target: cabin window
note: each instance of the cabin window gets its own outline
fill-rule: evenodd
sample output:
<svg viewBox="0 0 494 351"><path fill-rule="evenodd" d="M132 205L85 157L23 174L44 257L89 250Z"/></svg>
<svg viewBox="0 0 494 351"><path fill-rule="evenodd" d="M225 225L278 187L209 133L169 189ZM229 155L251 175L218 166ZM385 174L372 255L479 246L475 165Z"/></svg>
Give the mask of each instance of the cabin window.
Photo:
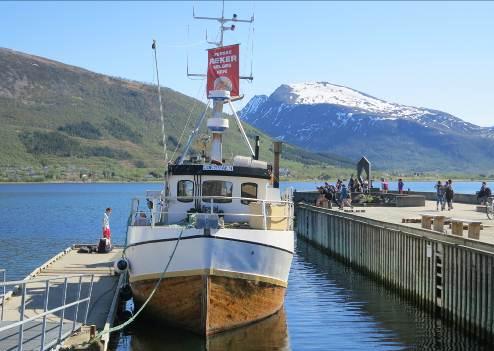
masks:
<svg viewBox="0 0 494 351"><path fill-rule="evenodd" d="M257 193L258 185L255 183L243 183L241 186L241 197L244 198L248 198L257 199ZM247 205L252 201L246 200L241 200L242 205L243 204Z"/></svg>
<svg viewBox="0 0 494 351"><path fill-rule="evenodd" d="M188 199L179 198L182 197L192 197L194 194L194 185L193 181L187 180L182 180L177 182L177 195L178 199L177 200L181 202L192 202L193 200L192 198Z"/></svg>
<svg viewBox="0 0 494 351"><path fill-rule="evenodd" d="M202 184L202 196L204 197L208 196L212 196L231 197L228 199L213 199L213 203L232 203L232 198L231 200L232 195L233 183L225 181L212 180L210 181L204 181ZM203 199L204 202L211 202L211 199Z"/></svg>

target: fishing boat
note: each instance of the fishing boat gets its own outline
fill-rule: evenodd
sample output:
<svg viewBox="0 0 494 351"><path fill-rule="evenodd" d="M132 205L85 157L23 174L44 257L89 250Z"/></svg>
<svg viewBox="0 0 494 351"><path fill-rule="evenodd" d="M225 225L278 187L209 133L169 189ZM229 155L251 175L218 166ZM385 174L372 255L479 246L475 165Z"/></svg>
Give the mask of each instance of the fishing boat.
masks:
<svg viewBox="0 0 494 351"><path fill-rule="evenodd" d="M202 335L209 335L252 323L272 315L282 308L294 249L292 190L288 189L282 193L279 188L279 160L282 143L275 141L273 165L259 159L259 137L252 147L232 102L239 100L239 45L223 45L223 31L234 29L235 25L227 26L227 23L250 22L254 19L242 20L235 15L226 19L223 14L220 18L198 17L193 18L214 20L220 23L220 40L208 53L207 93L208 102L186 144L182 154L175 160L167 162L163 191L149 191L141 198L133 199L127 232L125 258L128 263L128 277L136 306L145 306L145 312L148 316ZM238 128L246 146L247 156L237 155L227 161L222 154L223 135L227 133L232 119ZM191 146L198 137L200 128L205 121L210 135L209 148L198 154L191 152ZM224 105L231 107L232 115L223 114Z"/></svg>

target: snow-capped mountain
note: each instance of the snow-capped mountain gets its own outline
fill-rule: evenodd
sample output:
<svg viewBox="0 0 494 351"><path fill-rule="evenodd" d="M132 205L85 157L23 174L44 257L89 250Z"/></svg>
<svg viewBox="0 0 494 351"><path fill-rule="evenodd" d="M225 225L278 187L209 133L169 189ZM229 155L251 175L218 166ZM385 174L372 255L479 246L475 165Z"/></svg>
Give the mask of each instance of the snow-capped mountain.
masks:
<svg viewBox="0 0 494 351"><path fill-rule="evenodd" d="M383 167L403 169L440 170L459 170L494 169L494 154L486 155L486 147L494 151L494 128L483 128L467 122L447 113L431 109L408 106L382 100L350 88L324 82L311 82L282 85L269 96L261 95L253 97L240 113L243 119L273 136L304 147L313 151L338 153L343 156L356 158L366 155ZM476 159L481 159L489 163L476 165Z"/></svg>

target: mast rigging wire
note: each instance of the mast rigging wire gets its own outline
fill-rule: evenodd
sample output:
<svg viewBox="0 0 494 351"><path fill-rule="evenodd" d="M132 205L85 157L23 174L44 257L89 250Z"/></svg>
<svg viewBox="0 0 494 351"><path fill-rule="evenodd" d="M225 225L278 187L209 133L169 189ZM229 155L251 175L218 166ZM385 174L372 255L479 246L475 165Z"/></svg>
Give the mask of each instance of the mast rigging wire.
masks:
<svg viewBox="0 0 494 351"><path fill-rule="evenodd" d="M202 89L204 92L202 95L201 100L198 99L193 103L186 122L176 146L171 158L172 162L175 158L175 155L180 147L180 143L184 135L190 121L192 114L196 107L197 107L198 103L202 101L202 97L204 97L205 93L205 81L199 86L199 90L197 92L195 96L197 97Z"/></svg>
<svg viewBox="0 0 494 351"><path fill-rule="evenodd" d="M163 106L162 102L160 85L159 78L159 74L157 60L157 49L156 40L153 40L152 48L154 52L154 57L156 72L157 83L158 93L160 112L161 126L162 136L163 148L165 164L165 173L167 173L168 156L167 151L166 138L164 122L163 110Z"/></svg>

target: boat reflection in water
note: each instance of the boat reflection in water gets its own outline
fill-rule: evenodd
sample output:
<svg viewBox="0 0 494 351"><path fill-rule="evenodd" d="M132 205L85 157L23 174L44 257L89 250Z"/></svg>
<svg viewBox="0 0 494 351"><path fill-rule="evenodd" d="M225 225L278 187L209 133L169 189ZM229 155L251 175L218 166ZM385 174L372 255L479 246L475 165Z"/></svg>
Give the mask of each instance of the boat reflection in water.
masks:
<svg viewBox="0 0 494 351"><path fill-rule="evenodd" d="M131 336L130 347L124 349L135 351L162 351L166 346L166 350L237 350L241 351L258 350L291 350L290 346L285 314L284 307L279 312L266 319L244 327L209 336L205 338L185 331L172 328L165 329L152 323L137 323L131 331ZM126 342L120 339L121 344Z"/></svg>

